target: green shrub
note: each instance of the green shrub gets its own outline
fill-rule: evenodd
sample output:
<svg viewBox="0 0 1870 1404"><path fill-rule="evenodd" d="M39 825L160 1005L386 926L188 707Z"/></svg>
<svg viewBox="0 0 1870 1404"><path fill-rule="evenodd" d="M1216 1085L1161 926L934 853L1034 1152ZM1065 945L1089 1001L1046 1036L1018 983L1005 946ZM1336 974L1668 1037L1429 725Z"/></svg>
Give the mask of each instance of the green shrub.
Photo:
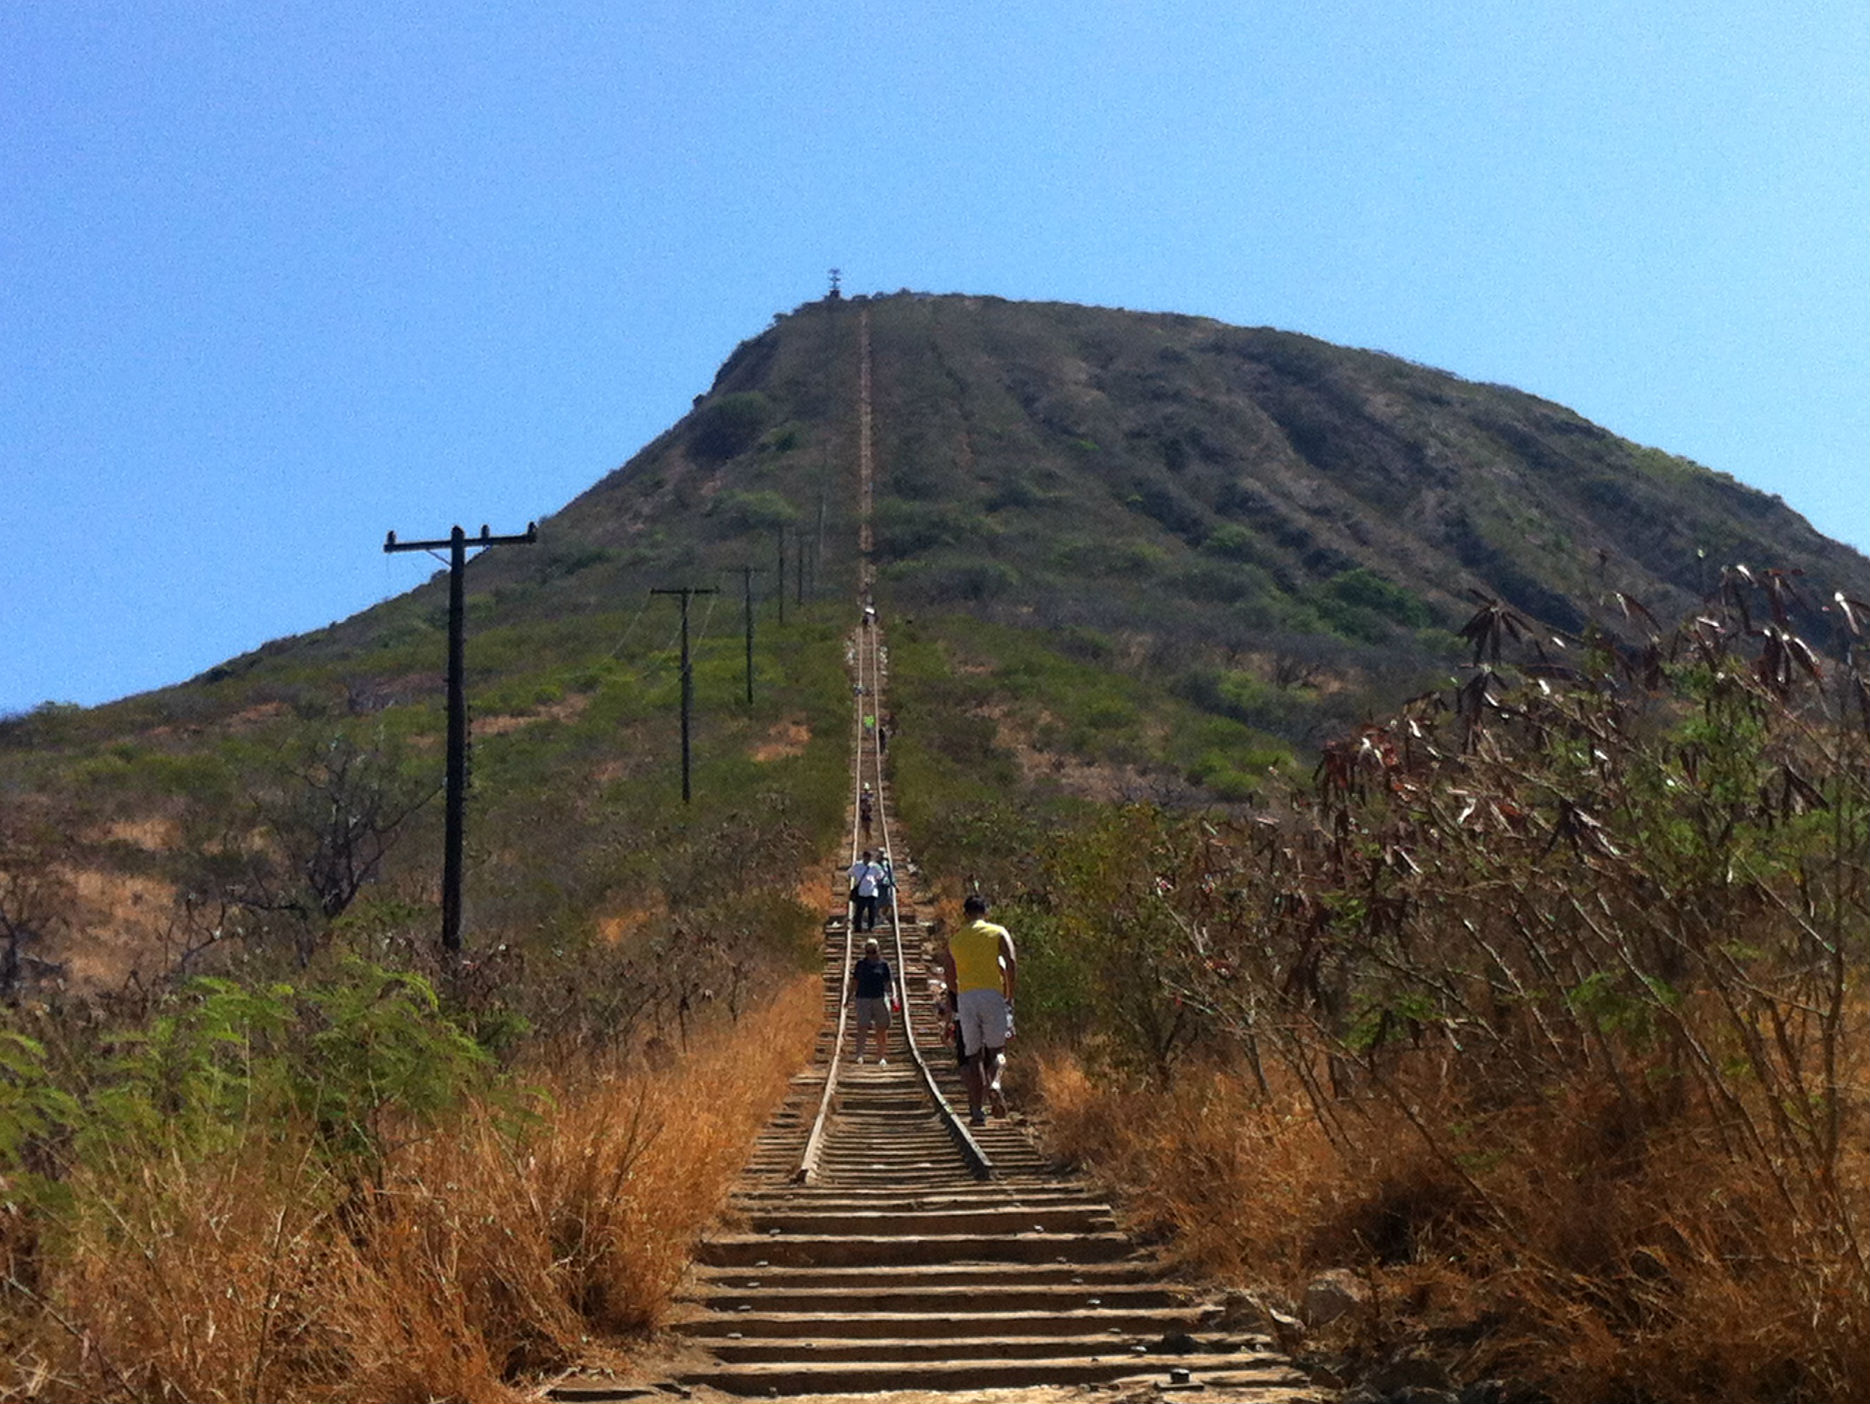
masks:
<svg viewBox="0 0 1870 1404"><path fill-rule="evenodd" d="M1228 522L1216 527L1203 542L1202 550L1225 559L1242 562L1254 562L1260 559L1262 549L1255 534L1249 529L1236 523Z"/></svg>
<svg viewBox="0 0 1870 1404"><path fill-rule="evenodd" d="M1431 613L1420 597L1365 568L1360 567L1338 574L1325 588L1326 597L1350 607L1365 610L1398 624L1417 629L1428 626L1432 621Z"/></svg>
<svg viewBox="0 0 1870 1404"><path fill-rule="evenodd" d="M769 532L797 521L799 514L798 509L780 493L771 490L749 491L728 490L717 495L710 504L709 515L717 518L735 532Z"/></svg>
<svg viewBox="0 0 1870 1404"><path fill-rule="evenodd" d="M993 538L998 533L981 514L945 503L914 503L897 500L887 500L877 505L875 536L878 553L886 561L902 560L940 547L982 542Z"/></svg>
<svg viewBox="0 0 1870 1404"><path fill-rule="evenodd" d="M753 446L767 426L772 412L771 402L760 392L738 392L707 401L690 416L688 442L690 453L702 461L719 462L735 457Z"/></svg>

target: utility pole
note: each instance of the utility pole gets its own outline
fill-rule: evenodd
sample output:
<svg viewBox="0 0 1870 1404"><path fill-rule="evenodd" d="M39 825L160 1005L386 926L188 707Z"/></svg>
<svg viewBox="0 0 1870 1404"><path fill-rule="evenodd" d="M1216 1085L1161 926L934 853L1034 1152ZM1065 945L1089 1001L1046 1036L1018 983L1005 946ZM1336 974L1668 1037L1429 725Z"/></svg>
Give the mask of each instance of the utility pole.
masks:
<svg viewBox="0 0 1870 1404"><path fill-rule="evenodd" d="M681 745L682 797L685 804L691 802L691 720L693 691L689 633L689 603L693 596L718 594L718 589L711 587L651 588L651 596L668 595L681 597L681 655L680 670L681 692Z"/></svg>
<svg viewBox="0 0 1870 1404"><path fill-rule="evenodd" d="M754 675L754 622L753 595L751 581L754 574L763 573L763 569L747 565L736 568L743 574L744 594L744 620L746 667L745 697L748 708L752 707L754 699L753 683Z"/></svg>
<svg viewBox="0 0 1870 1404"><path fill-rule="evenodd" d="M818 592L818 577L825 538L827 509L825 486L822 479L819 486L817 520L817 542L814 552L812 576L812 592L815 599Z"/></svg>
<svg viewBox="0 0 1870 1404"><path fill-rule="evenodd" d="M782 628L785 623L785 527L783 522L777 526L777 583L776 596L778 607L778 623Z"/></svg>
<svg viewBox="0 0 1870 1404"><path fill-rule="evenodd" d="M468 725L464 673L465 639L464 577L467 548L535 543L537 539L537 525L530 522L524 535L493 536L484 524L478 537L470 539L459 525L454 526L447 541L399 542L394 531L388 533L383 549L387 553L449 548L449 600L444 859L442 887L442 947L451 957L461 950L461 933L465 797L467 784Z"/></svg>

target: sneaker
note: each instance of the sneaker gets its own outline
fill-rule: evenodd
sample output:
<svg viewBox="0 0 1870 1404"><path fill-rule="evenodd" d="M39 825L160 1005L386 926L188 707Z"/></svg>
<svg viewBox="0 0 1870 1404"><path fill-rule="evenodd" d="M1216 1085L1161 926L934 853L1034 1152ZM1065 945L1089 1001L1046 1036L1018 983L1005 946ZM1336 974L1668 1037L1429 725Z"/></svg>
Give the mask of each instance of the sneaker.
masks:
<svg viewBox="0 0 1870 1404"><path fill-rule="evenodd" d="M1007 1108L1005 1099L1002 1091L997 1083L989 1087L989 1099L994 1114L1003 1117L1007 1115Z"/></svg>
<svg viewBox="0 0 1870 1404"><path fill-rule="evenodd" d="M887 1057L879 1057L877 1060L877 1066L887 1066L888 1062Z"/></svg>
<svg viewBox="0 0 1870 1404"><path fill-rule="evenodd" d="M856 1057L855 1062L856 1064L862 1066L865 1062L865 1057L861 1054Z"/></svg>
<svg viewBox="0 0 1870 1404"><path fill-rule="evenodd" d="M986 1111L982 1108L974 1108L970 1114L970 1124L979 1128L987 1125L988 1118Z"/></svg>

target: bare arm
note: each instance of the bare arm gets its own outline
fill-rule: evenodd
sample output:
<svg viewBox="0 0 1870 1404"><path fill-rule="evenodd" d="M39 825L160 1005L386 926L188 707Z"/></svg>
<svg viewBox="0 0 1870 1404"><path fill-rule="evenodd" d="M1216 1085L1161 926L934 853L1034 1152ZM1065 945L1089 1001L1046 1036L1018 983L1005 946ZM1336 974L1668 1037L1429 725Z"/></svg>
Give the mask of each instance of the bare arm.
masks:
<svg viewBox="0 0 1870 1404"><path fill-rule="evenodd" d="M1017 985L1017 963L1013 943L1009 934L1003 933L1000 939L1000 955L1002 963L1002 980L1004 996L1009 1003L1014 1001Z"/></svg>

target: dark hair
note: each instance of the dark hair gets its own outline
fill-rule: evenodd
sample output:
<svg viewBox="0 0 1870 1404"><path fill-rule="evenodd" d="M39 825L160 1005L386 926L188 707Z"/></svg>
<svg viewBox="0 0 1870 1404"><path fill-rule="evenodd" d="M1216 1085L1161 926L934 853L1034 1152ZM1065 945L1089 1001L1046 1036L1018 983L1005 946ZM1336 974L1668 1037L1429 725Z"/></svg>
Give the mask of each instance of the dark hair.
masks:
<svg viewBox="0 0 1870 1404"><path fill-rule="evenodd" d="M969 894L964 901L964 914L971 916L982 916L988 911L989 905L988 900L980 894Z"/></svg>

